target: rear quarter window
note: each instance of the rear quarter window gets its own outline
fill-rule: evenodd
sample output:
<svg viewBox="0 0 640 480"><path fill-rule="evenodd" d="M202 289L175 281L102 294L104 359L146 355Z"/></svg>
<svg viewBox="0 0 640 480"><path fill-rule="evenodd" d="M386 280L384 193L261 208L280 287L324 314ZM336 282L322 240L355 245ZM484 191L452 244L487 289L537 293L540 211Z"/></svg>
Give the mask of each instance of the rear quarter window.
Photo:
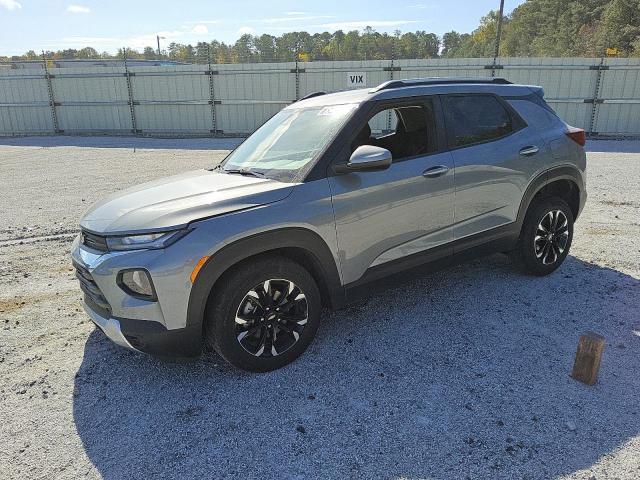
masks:
<svg viewBox="0 0 640 480"><path fill-rule="evenodd" d="M492 95L457 95L453 96L445 96L442 100L447 122L447 127L453 140L453 146L458 147L488 141L502 137L512 132L514 128L511 117L500 101Z"/></svg>
<svg viewBox="0 0 640 480"><path fill-rule="evenodd" d="M529 125L539 132L543 132L553 128L559 128L564 127L564 123L555 112L548 107L545 107L538 103L530 100L527 97L508 99L509 104L516 110L518 114L524 118Z"/></svg>

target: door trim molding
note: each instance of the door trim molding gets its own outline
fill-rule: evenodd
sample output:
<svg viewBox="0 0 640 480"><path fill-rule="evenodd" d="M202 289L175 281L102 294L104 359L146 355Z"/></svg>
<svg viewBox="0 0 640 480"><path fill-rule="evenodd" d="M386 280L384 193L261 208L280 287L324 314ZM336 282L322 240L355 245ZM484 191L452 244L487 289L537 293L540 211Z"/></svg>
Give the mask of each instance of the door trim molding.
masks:
<svg viewBox="0 0 640 480"><path fill-rule="evenodd" d="M520 233L519 222L512 223L473 235L396 260L370 267L360 279L345 285L345 295L348 302L352 302L386 288L462 263L471 259L480 257L499 252L512 250L516 244Z"/></svg>

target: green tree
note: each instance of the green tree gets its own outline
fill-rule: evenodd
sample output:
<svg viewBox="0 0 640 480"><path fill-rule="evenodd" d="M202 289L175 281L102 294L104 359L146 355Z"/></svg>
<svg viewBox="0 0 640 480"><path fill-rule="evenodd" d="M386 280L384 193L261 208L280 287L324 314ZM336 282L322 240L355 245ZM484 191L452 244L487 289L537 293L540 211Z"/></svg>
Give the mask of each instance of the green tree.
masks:
<svg viewBox="0 0 640 480"><path fill-rule="evenodd" d="M98 53L94 48L90 47L86 47L81 49L76 53L76 58L83 59L94 59L99 58L99 54Z"/></svg>
<svg viewBox="0 0 640 480"><path fill-rule="evenodd" d="M331 58L328 54L327 48L330 44L332 37L331 33L327 32L323 32L321 33L317 33L312 36L312 50L313 51L309 52L312 59L315 60L327 60Z"/></svg>
<svg viewBox="0 0 640 480"><path fill-rule="evenodd" d="M77 58L77 53L79 52L75 49L66 49L59 52L60 58L65 59L73 59Z"/></svg>
<svg viewBox="0 0 640 480"><path fill-rule="evenodd" d="M339 60L347 60L351 59L355 60L359 60L364 58L364 56L360 50L360 36L359 31L355 30L347 33L344 38L342 51Z"/></svg>
<svg viewBox="0 0 640 480"><path fill-rule="evenodd" d="M470 34L461 39L461 42L455 56L472 58L483 57L493 57L495 50L495 45L497 29L497 23L499 16L499 12L495 11L490 11L487 15L481 18L479 27ZM503 19L503 30L507 30L509 22Z"/></svg>
<svg viewBox="0 0 640 480"><path fill-rule="evenodd" d="M632 55L636 50L640 41L640 0L612 0L605 8L601 24L597 36L599 45L602 49L611 48L616 48L624 55Z"/></svg>
<svg viewBox="0 0 640 480"><path fill-rule="evenodd" d="M144 58L148 60L152 60L157 58L157 51L152 47L148 46L144 48L143 53Z"/></svg>
<svg viewBox="0 0 640 480"><path fill-rule="evenodd" d="M363 56L363 60L368 60L375 59L377 51L376 38L375 33L372 27L367 26L360 37L359 46L359 50Z"/></svg>
<svg viewBox="0 0 640 480"><path fill-rule="evenodd" d="M434 58L438 57L440 46L440 40L438 36L432 33L428 33L424 31L416 32L419 42L421 46L420 53L421 58Z"/></svg>
<svg viewBox="0 0 640 480"><path fill-rule="evenodd" d="M276 57L276 37L266 34L259 36L253 37L253 47L260 62L264 62L275 61Z"/></svg>
<svg viewBox="0 0 640 480"><path fill-rule="evenodd" d="M215 40L209 43L201 42L195 46L171 43L162 57L187 62L207 63L209 54L214 63L247 62L294 61L299 53L306 53L311 60L351 60L407 58L464 57L492 57L494 53L498 18L498 12L491 11L480 20L478 27L470 33L446 32L441 39L436 35L427 31L380 33L368 26L362 30L326 32L311 34L307 32L288 32L278 36L264 34L259 36L243 35L232 46ZM510 15L504 17L500 52L500 56L602 56L607 47L618 49L619 54L625 56L640 56L640 0L526 0L512 11ZM75 58L90 58L98 55L94 49L88 47L77 51L73 49L46 52L46 57L50 59ZM155 58L153 47L145 47L143 54L127 49L128 58ZM32 50L23 55L13 58L24 59L40 58ZM115 58L104 51L100 56L104 58ZM122 57L125 52L121 49L116 56Z"/></svg>
<svg viewBox="0 0 640 480"><path fill-rule="evenodd" d="M23 57L27 60L34 60L39 59L42 57L35 52L36 51L30 50L28 51L27 51Z"/></svg>
<svg viewBox="0 0 640 480"><path fill-rule="evenodd" d="M332 60L338 60L342 59L342 55L344 50L345 36L344 32L341 30L337 30L332 36L332 37L328 43L323 49L323 53L326 58Z"/></svg>
<svg viewBox="0 0 640 480"><path fill-rule="evenodd" d="M234 63L249 63L254 61L254 43L252 35L248 34L243 34L235 43L232 48L231 55Z"/></svg>
<svg viewBox="0 0 640 480"><path fill-rule="evenodd" d="M501 54L512 56L574 56L595 55L595 44L596 32L604 10L606 3L601 0L529 0L516 8L510 16L508 24L504 30Z"/></svg>
<svg viewBox="0 0 640 480"><path fill-rule="evenodd" d="M442 50L441 55L444 57L450 57L455 56L462 42L462 35L455 31L451 31L444 34L442 40Z"/></svg>
<svg viewBox="0 0 640 480"><path fill-rule="evenodd" d="M167 48L168 52L168 55L170 59L176 59L178 55L181 45L175 42L171 42L168 46Z"/></svg>

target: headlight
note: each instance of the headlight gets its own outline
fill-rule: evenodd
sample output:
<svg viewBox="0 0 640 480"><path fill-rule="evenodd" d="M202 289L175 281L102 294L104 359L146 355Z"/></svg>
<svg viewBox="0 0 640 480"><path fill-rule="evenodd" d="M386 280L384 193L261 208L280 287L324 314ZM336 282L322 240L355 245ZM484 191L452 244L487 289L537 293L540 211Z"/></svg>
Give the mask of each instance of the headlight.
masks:
<svg viewBox="0 0 640 480"><path fill-rule="evenodd" d="M117 284L127 293L135 297L151 301L157 300L152 281L148 272L143 269L130 269L121 271L118 275Z"/></svg>
<svg viewBox="0 0 640 480"><path fill-rule="evenodd" d="M127 236L113 236L106 239L109 250L123 250L146 249L158 249L165 248L174 243L191 231L189 229L175 231L143 234Z"/></svg>

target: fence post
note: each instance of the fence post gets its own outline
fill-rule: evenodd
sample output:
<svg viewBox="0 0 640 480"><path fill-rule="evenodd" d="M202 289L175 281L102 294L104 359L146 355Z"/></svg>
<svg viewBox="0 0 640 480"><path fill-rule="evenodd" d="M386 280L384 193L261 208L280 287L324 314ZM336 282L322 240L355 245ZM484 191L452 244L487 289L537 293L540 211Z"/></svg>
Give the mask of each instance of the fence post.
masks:
<svg viewBox="0 0 640 480"><path fill-rule="evenodd" d="M501 0L500 3L499 15L497 29L496 37L494 54L492 66L491 71L491 78L495 77L495 72L497 63L497 59L499 55L502 27L504 7L504 0Z"/></svg>
<svg viewBox="0 0 640 480"><path fill-rule="evenodd" d="M300 71L299 66L298 55L296 52L295 65L295 99L296 101L300 99Z"/></svg>
<svg viewBox="0 0 640 480"><path fill-rule="evenodd" d="M136 136L140 132L137 127L136 117L135 112L133 91L130 77L133 75L129 72L127 62L126 47L123 47L123 56L124 62L125 76L128 93L128 103L130 108L130 112L132 129L132 133Z"/></svg>
<svg viewBox="0 0 640 480"><path fill-rule="evenodd" d="M394 79L394 56L392 53L392 57L390 61L389 75L389 79L390 81ZM387 113L387 132L391 132L391 111L390 109Z"/></svg>
<svg viewBox="0 0 640 480"><path fill-rule="evenodd" d="M591 136L599 133L594 131L597 125L599 106L603 101L599 98L603 79L603 72L609 67L604 65L605 57L601 57L599 65L595 66L591 66L590 69L597 70L596 84L592 101L592 108L590 121L588 134Z"/></svg>
<svg viewBox="0 0 640 480"><path fill-rule="evenodd" d="M53 88L52 83L52 76L49 72L46 57L44 51L42 51L43 63L44 68L45 72L45 79L46 79L48 95L51 114L54 131L57 134L64 133L59 129L59 125L57 116L56 107Z"/></svg>
<svg viewBox="0 0 640 480"><path fill-rule="evenodd" d="M214 137L218 135L218 131L217 127L215 91L214 79L213 75L219 73L216 71L215 73L212 69L210 49L207 45L208 63L208 70L207 72L209 84L209 94L210 96L209 101L211 109L211 114L212 128L211 132Z"/></svg>
<svg viewBox="0 0 640 480"><path fill-rule="evenodd" d="M394 66L395 55L392 51L392 57L390 61L390 66L387 67L383 67L383 71L389 71L389 80L393 80L395 77L394 71L401 71L401 66ZM391 123L392 115L390 110L387 115L387 131L391 131Z"/></svg>

